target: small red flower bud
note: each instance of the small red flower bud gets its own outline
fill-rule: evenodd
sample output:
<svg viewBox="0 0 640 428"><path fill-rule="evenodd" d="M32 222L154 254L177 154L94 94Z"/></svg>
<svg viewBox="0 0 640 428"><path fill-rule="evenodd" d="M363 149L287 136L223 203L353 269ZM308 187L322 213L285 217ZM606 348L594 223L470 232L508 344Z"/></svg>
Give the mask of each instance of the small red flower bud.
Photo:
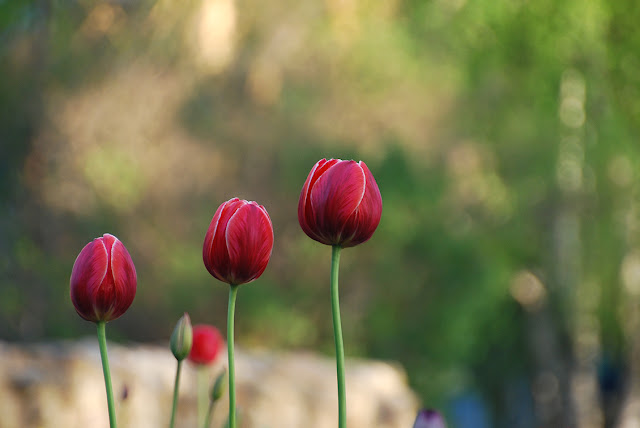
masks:
<svg viewBox="0 0 640 428"><path fill-rule="evenodd" d="M310 238L327 245L339 245L343 247L351 247L362 243L371 238L380 221L382 210L382 200L376 181L364 162L347 161L338 159L322 159L315 164L307 178L301 192L298 208L298 219L303 230Z"/></svg>
<svg viewBox="0 0 640 428"><path fill-rule="evenodd" d="M254 202L233 198L221 205L214 215L206 234L203 247L203 261L210 274L221 281L234 285L238 285L250 282L258 278L265 270L272 252L274 237L272 224L266 209Z"/></svg>
<svg viewBox="0 0 640 428"><path fill-rule="evenodd" d="M127 310L133 301L136 293L137 281L136 271L130 255L123 244L114 235L105 234L101 237L95 239L84 247L76 259L73 268L70 281L70 296L77 313L83 318L91 322L110 321L118 318Z"/></svg>
<svg viewBox="0 0 640 428"><path fill-rule="evenodd" d="M193 333L191 350L188 356L189 361L196 364L203 365L207 365L214 362L222 349L224 345L224 340L218 329L209 325L195 325L192 330Z"/></svg>

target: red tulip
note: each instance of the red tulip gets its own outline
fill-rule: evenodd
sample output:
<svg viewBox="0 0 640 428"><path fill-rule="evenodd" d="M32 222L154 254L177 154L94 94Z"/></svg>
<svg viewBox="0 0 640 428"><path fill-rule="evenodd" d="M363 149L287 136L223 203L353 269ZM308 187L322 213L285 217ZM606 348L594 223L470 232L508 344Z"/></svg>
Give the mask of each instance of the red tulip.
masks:
<svg viewBox="0 0 640 428"><path fill-rule="evenodd" d="M193 363L203 365L207 365L214 362L224 345L224 340L218 329L209 325L197 325L193 327L192 347L187 359Z"/></svg>
<svg viewBox="0 0 640 428"><path fill-rule="evenodd" d="M311 238L324 244L351 247L362 243L371 238L380 221L382 210L382 201L379 189L373 176L364 162L346 161L338 159L322 159L315 164L307 178L301 192L298 208L298 218L303 231Z"/></svg>
<svg viewBox="0 0 640 428"><path fill-rule="evenodd" d="M210 274L216 278L231 285L238 285L250 282L256 279L264 272L271 255L274 239L272 223L266 209L255 202L250 202L234 198L220 205L213 217L205 237L203 249L203 261Z"/></svg>
<svg viewBox="0 0 640 428"><path fill-rule="evenodd" d="M81 317L91 322L110 321L121 316L129 307L133 301L136 293L137 281L136 271L130 255L123 244L115 236L104 233L103 237L97 238L85 246L77 257L73 267L70 282L70 296L76 310Z"/></svg>

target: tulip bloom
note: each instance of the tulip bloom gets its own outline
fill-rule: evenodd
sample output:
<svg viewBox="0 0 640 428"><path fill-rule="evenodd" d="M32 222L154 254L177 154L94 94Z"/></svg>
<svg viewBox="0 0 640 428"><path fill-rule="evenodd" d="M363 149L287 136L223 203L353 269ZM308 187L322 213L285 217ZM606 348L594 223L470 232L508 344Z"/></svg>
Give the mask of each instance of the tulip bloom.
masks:
<svg viewBox="0 0 640 428"><path fill-rule="evenodd" d="M224 340L218 329L209 325L197 325L193 327L192 342L191 350L188 356L190 362L200 365L209 365L215 361L224 345Z"/></svg>
<svg viewBox="0 0 640 428"><path fill-rule="evenodd" d="M339 428L346 428L346 400L344 350L340 315L338 283L339 262L341 249L358 245L370 239L379 224L382 211L382 200L376 181L364 162L346 161L338 159L322 159L315 164L304 183L300 196L298 207L298 218L302 229L311 238L321 243L332 246L331 271L331 296L337 371Z"/></svg>
<svg viewBox="0 0 640 428"><path fill-rule="evenodd" d="M364 162L347 161L338 159L322 159L315 164L308 176L301 191L298 208L298 219L303 230L310 238L327 245L339 245L343 247L351 247L362 243L371 238L380 221L382 210L382 199L376 181Z"/></svg>
<svg viewBox="0 0 640 428"><path fill-rule="evenodd" d="M234 325L235 303L239 285L250 282L258 278L265 270L271 255L274 240L273 227L269 216L265 208L257 203L233 198L221 205L215 213L205 236L203 248L203 261L210 274L219 280L228 283L230 287L227 317L227 328L229 376L229 409L228 428L236 428L234 352ZM194 332L194 349L196 345L195 330Z"/></svg>
<svg viewBox="0 0 640 428"><path fill-rule="evenodd" d="M418 414L414 423L413 428L447 428L444 420L440 413L435 410L427 409L422 409Z"/></svg>
<svg viewBox="0 0 640 428"><path fill-rule="evenodd" d="M85 246L75 260L70 281L70 296L77 313L86 320L98 323L110 321L118 318L127 310L133 301L136 293L137 281L136 271L132 260L126 248L115 236L104 233L103 237L97 238Z"/></svg>
<svg viewBox="0 0 640 428"><path fill-rule="evenodd" d="M97 238L85 246L77 257L73 267L70 282L70 297L77 312L82 318L96 323L98 340L104 374L110 425L110 428L116 428L115 404L108 360L105 323L118 318L128 309L134 299L136 293L137 281L136 271L130 255L124 246L115 236L104 233L103 237Z"/></svg>
<svg viewBox="0 0 640 428"><path fill-rule="evenodd" d="M233 198L221 205L214 215L206 234L203 249L203 261L210 274L219 280L232 285L238 285L250 282L258 278L265 270L271 255L274 238L272 223L266 209L256 203Z"/></svg>

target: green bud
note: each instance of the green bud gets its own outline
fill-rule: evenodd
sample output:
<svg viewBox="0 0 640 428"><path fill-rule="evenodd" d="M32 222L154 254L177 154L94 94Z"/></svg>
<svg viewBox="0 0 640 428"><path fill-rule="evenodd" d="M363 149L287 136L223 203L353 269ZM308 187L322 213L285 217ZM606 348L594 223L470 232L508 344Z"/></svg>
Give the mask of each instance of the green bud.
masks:
<svg viewBox="0 0 640 428"><path fill-rule="evenodd" d="M225 391L227 386L227 374L226 369L224 369L217 377L211 390L211 394L210 398L212 402L215 402L221 398Z"/></svg>
<svg viewBox="0 0 640 428"><path fill-rule="evenodd" d="M189 315L186 312L178 321L170 339L170 347L173 354L178 361L181 361L187 357L191 349L193 337L191 323Z"/></svg>

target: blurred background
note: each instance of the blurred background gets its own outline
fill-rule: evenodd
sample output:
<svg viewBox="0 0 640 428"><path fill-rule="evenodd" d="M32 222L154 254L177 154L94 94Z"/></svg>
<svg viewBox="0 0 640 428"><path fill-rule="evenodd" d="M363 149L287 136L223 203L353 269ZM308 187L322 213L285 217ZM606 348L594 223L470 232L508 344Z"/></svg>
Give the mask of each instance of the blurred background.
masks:
<svg viewBox="0 0 640 428"><path fill-rule="evenodd" d="M246 349L313 350L332 356L333 344L328 287L330 249L307 238L296 221L300 187L314 163L322 157L364 159L378 181L384 204L381 224L371 241L343 253L341 271L342 312L347 356L397 361L407 370L409 382L426 406L443 409L452 427L640 427L640 329L640 145L640 4L633 0L326 0L322 1L174 0L6 0L0 2L0 339L29 342L94 335L93 327L79 318L69 300L68 281L75 257L88 241L109 231L125 243L138 269L138 294L129 312L109 326L110 339L125 343L165 341L184 310L196 321L226 326L227 287L208 275L200 259L204 234L219 203L235 196L263 203L271 215L276 235L272 261L262 278L241 288L237 309L237 343Z"/></svg>

